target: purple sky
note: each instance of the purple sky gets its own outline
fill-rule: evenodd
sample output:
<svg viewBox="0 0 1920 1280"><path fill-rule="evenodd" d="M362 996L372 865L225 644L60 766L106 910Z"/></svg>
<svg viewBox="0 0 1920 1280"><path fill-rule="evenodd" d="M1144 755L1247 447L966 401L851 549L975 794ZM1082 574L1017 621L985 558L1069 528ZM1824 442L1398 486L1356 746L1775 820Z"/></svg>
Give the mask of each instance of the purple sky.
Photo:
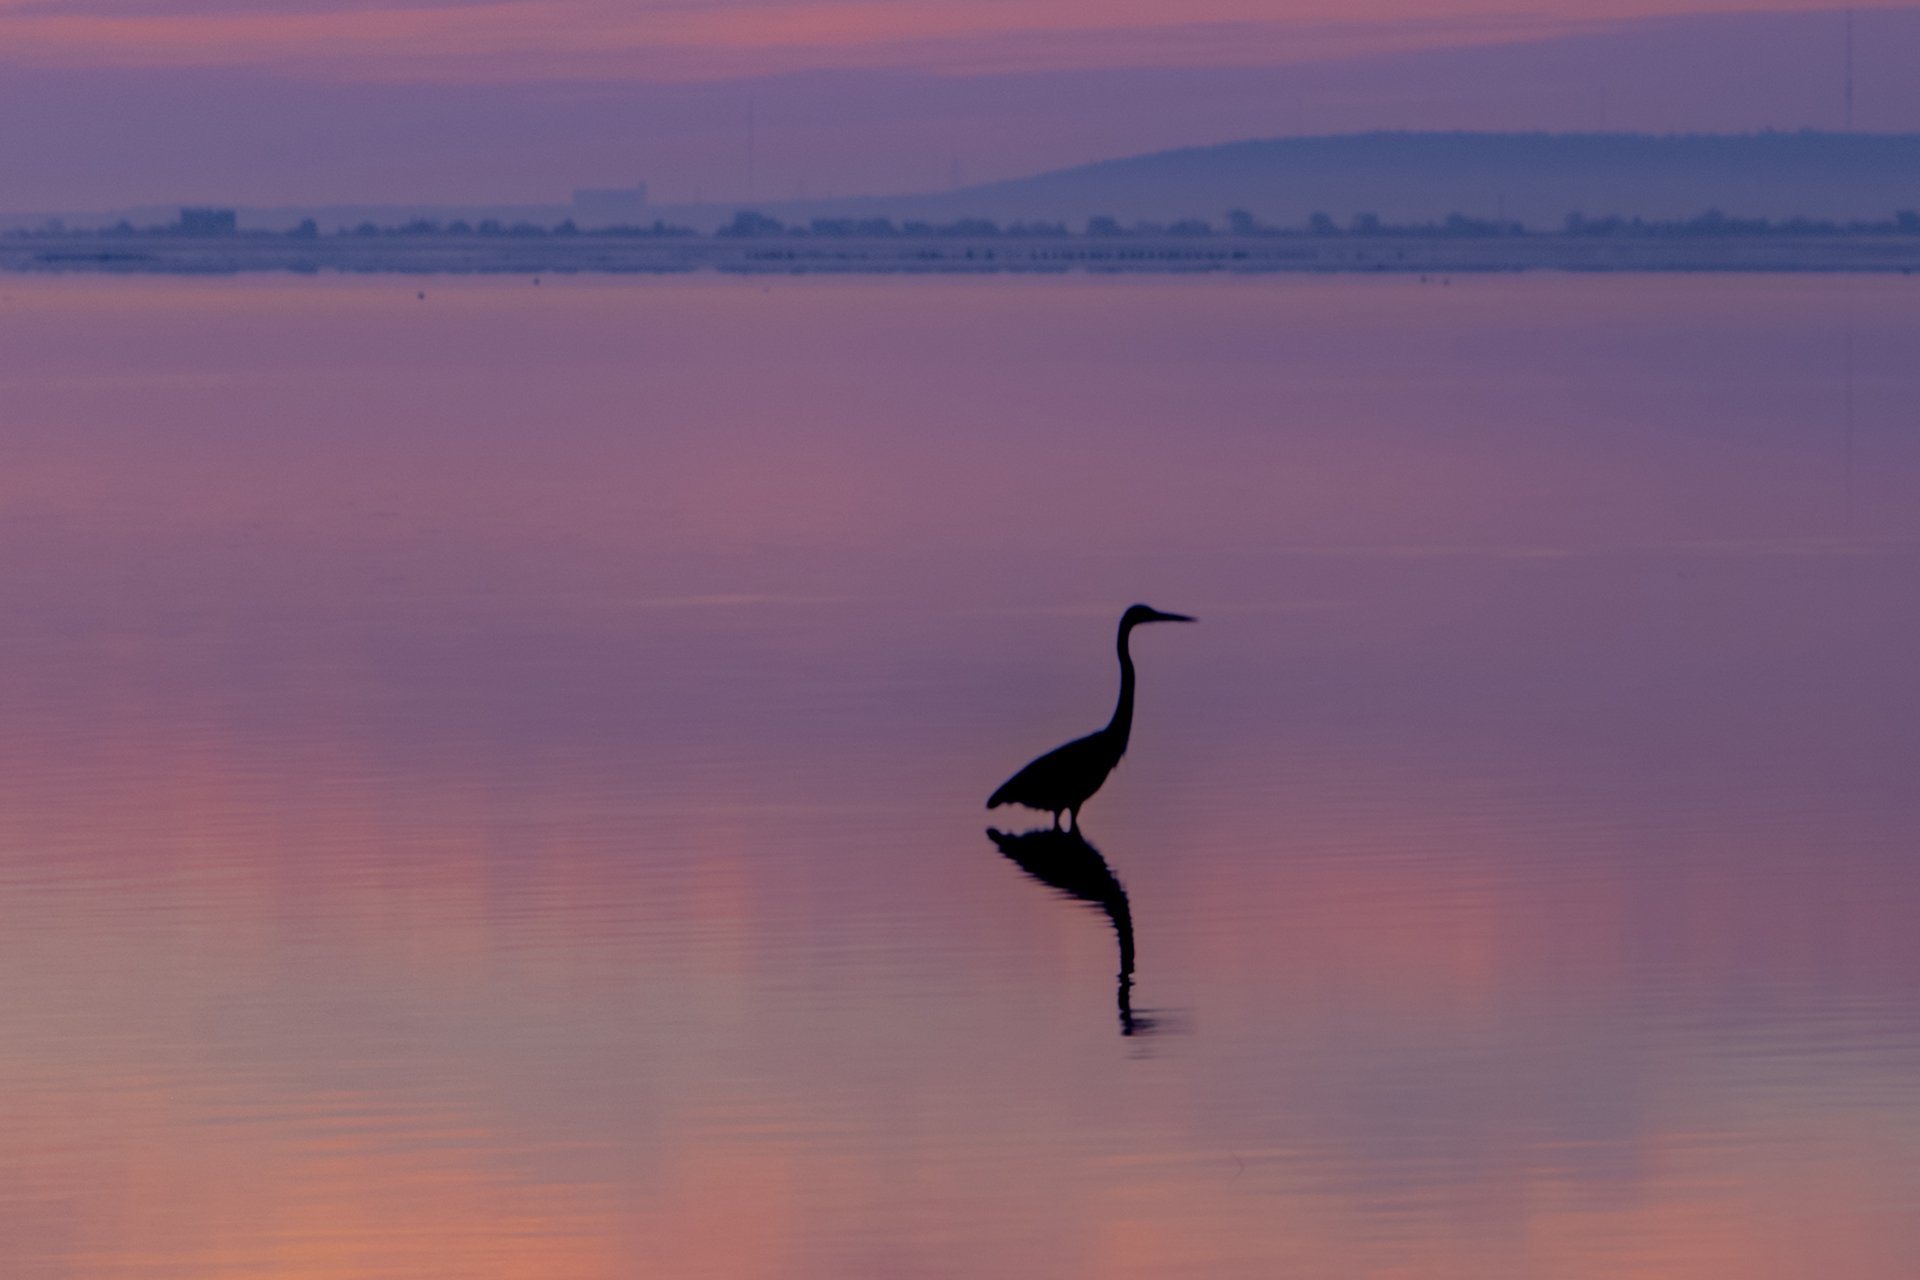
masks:
<svg viewBox="0 0 1920 1280"><path fill-rule="evenodd" d="M689 62L633 72L589 50L566 65L535 58L516 71L491 54L433 66L209 55L198 65L128 65L104 54L21 57L0 66L0 210L78 210L205 200L256 206L340 202L546 203L566 200L572 188L649 182L656 203L935 190L1158 149L1257 137L1384 128L1705 131L1844 126L1844 15L1831 11L1437 26L1407 20L1314 41L1249 38L1243 56L1187 27L1170 29L1159 57L1107 30L1085 35L1078 66L1058 33L1031 33L1028 68L1018 69L1005 33L942 35L941 56L882 58L863 45L867 65L805 66L827 54L771 60L703 55L707 71L766 69L769 75L688 75ZM1854 125L1876 131L1920 130L1920 8L1856 12ZM0 3L0 14L75 12L73 5ZM754 121L749 185L748 114Z"/></svg>

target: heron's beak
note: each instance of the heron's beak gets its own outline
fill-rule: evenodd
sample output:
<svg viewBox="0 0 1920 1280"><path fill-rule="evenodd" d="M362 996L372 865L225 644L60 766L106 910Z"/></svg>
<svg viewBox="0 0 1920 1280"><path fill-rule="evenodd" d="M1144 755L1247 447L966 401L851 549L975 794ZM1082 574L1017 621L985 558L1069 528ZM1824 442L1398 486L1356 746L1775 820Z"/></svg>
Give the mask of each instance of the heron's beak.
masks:
<svg viewBox="0 0 1920 1280"><path fill-rule="evenodd" d="M1155 616L1150 620L1157 621L1197 622L1197 618L1189 616L1155 611Z"/></svg>

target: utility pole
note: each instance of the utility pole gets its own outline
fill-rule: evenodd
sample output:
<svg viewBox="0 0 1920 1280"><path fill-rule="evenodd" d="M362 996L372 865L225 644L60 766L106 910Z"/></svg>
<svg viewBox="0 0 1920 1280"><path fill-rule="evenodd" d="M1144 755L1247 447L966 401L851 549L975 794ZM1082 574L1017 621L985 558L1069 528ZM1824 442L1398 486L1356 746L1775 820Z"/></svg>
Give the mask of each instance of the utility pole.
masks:
<svg viewBox="0 0 1920 1280"><path fill-rule="evenodd" d="M755 140L754 135L755 127L753 99L749 99L747 106L747 145L746 149L747 187L747 203L752 204L755 198Z"/></svg>

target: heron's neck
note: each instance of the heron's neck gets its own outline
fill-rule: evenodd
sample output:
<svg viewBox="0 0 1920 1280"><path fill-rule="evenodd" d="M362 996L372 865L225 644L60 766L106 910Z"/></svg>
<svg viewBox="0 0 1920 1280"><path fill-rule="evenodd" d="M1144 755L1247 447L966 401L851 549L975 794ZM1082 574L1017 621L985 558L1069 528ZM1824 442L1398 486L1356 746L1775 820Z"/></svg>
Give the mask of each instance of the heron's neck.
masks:
<svg viewBox="0 0 1920 1280"><path fill-rule="evenodd" d="M1135 670L1129 654L1129 640L1130 628L1122 628L1119 633L1117 645L1119 661L1121 666L1121 682L1118 702L1112 719L1105 732L1114 741L1118 751L1124 752L1129 739L1133 712L1135 688Z"/></svg>

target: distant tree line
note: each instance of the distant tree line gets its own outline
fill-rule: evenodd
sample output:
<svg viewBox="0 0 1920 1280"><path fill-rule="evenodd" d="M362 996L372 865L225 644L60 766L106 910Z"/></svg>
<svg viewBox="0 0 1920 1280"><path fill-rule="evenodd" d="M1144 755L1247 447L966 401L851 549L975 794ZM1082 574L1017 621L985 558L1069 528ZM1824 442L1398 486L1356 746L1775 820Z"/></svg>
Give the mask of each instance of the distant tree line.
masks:
<svg viewBox="0 0 1920 1280"><path fill-rule="evenodd" d="M942 224L910 220L897 224L888 218L817 218L804 225L789 225L754 211L739 211L731 223L717 229L716 235L728 237L783 236L863 237L926 236L968 237L1021 236L1065 236L1071 234L1065 223L1016 222L1004 228L994 220L968 217Z"/></svg>
<svg viewBox="0 0 1920 1280"><path fill-rule="evenodd" d="M471 224L458 218L443 225L428 219L415 219L399 226L382 227L370 222L362 222L350 230L343 226L337 229L336 235L373 236L415 236L432 235L500 237L591 236L638 237L665 236L692 236L697 234L692 228L670 225L659 219L649 226L619 225L582 230L571 218L550 227L526 221L506 224L496 219L483 219Z"/></svg>
<svg viewBox="0 0 1920 1280"><path fill-rule="evenodd" d="M1579 212L1569 213L1565 223L1565 233L1574 236L1692 236L1713 237L1783 235L1892 234L1920 234L1920 212L1909 210L1895 211L1891 220L1877 222L1818 220L1801 217L1772 221L1765 218L1745 219L1729 216L1715 208L1693 219L1649 222L1639 218L1625 219L1615 216L1589 220Z"/></svg>
<svg viewBox="0 0 1920 1280"><path fill-rule="evenodd" d="M415 219L400 225L381 226L369 221L351 228L339 225L334 235L355 237L412 236L610 236L615 237L696 236L694 228L671 225L657 220L650 226L619 225L582 230L570 218L551 227L524 221L507 224L495 219L483 219L473 224L459 218L445 223L424 219ZM315 220L309 217L287 232L239 230L232 210L187 211L182 214L210 212L225 215L217 218L183 217L182 222L136 227L126 220L95 230L68 228L61 219L50 219L38 228L18 229L5 233L14 237L93 236L281 237L296 239L317 239L321 234Z"/></svg>
<svg viewBox="0 0 1920 1280"><path fill-rule="evenodd" d="M1392 224L1371 213L1358 213L1344 227L1324 212L1311 213L1304 226L1284 227L1266 225L1244 209L1229 212L1223 230L1205 219L1184 219L1167 223L1138 221L1126 226L1113 216L1089 216L1082 234L1090 237L1234 235L1238 236L1491 237L1533 235L1518 220L1477 218L1458 213L1424 223ZM963 218L947 224L908 220L898 224L887 218L818 218L805 225L790 225L755 211L742 211L714 234L725 237L924 237L1067 236L1074 233L1062 222L1017 222L1004 226L984 218ZM1837 222L1800 217L1778 221L1733 218L1713 209L1693 219L1662 222L1612 217L1592 221L1575 212L1566 218L1565 235L1597 235L1920 234L1920 213L1899 210L1890 220Z"/></svg>
<svg viewBox="0 0 1920 1280"><path fill-rule="evenodd" d="M1413 224L1390 224L1371 213L1357 213L1344 227L1323 211L1311 214L1303 226L1267 226L1246 210L1233 210L1220 231L1209 220L1193 218L1166 223L1138 221L1126 226L1113 216L1090 215L1081 234L1088 237L1177 236L1450 237L1493 237L1533 235L1519 221L1478 219L1454 212L1442 220ZM1577 211L1566 216L1564 235L1587 237L1625 236L1920 235L1920 213L1902 209L1885 221L1737 218L1713 209L1687 220L1654 221L1616 216L1590 219ZM742 210L713 234L733 238L778 237L1067 237L1075 234L1065 222L1017 221L1004 226L990 219L968 217L945 223L884 218L818 218L793 226L752 210ZM474 236L479 237L693 237L696 230L655 220L650 226L620 225L582 230L571 218L549 227L525 220L508 224L496 219L437 221L421 218L391 227L368 222L336 228L335 236L370 237ZM241 231L232 210L184 209L179 223L136 228L126 221L97 230L69 229L60 219L6 233L14 237L123 236L279 236L315 240L322 233L310 217L288 232Z"/></svg>

